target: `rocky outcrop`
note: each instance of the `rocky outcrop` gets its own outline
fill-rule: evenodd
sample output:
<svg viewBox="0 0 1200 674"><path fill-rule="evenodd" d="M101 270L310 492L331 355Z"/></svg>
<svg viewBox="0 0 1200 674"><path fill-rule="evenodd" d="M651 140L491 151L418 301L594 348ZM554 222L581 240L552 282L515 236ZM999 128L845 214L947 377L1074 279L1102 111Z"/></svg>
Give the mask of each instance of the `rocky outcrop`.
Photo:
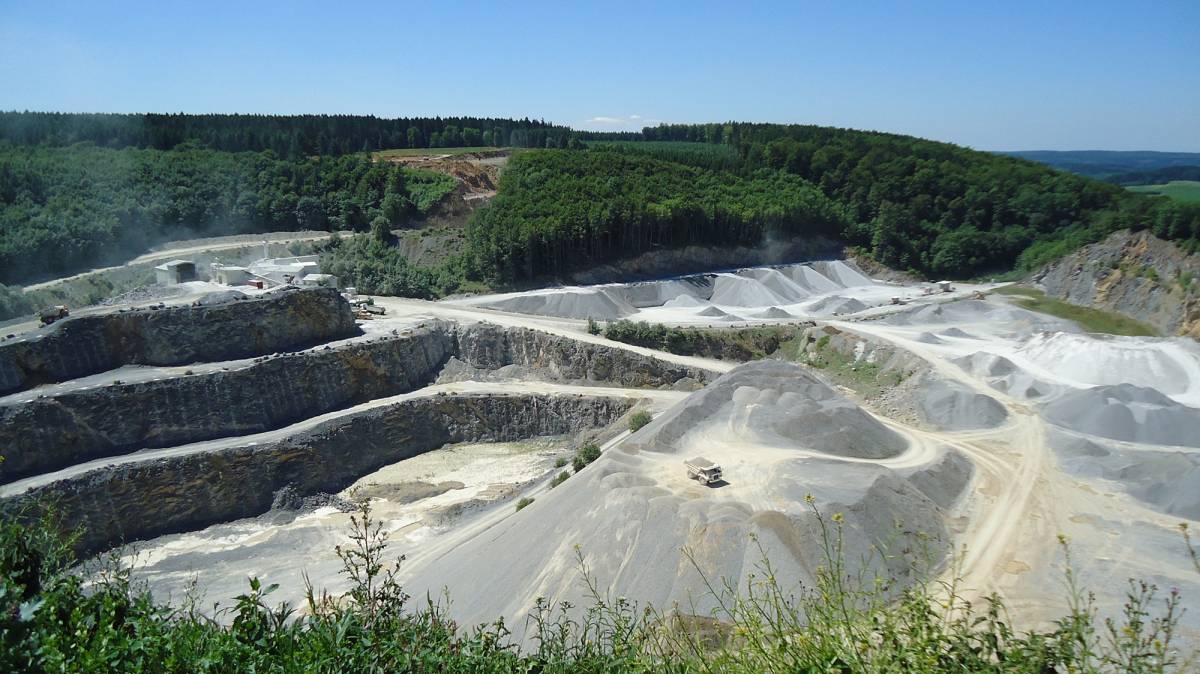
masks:
<svg viewBox="0 0 1200 674"><path fill-rule="evenodd" d="M436 379L448 360L455 357L468 368L446 379L486 379L485 373L517 366L522 377L559 382L613 384L628 387L659 387L705 383L712 373L620 349L578 341L548 333L483 324L456 329L448 324L434 323L410 333L268 357L227 370L210 370L188 376L70 390L23 402L0 405L0 484L99 458L114 456L145 448L172 447L205 440L263 432L373 399L409 392Z"/></svg>
<svg viewBox="0 0 1200 674"><path fill-rule="evenodd" d="M412 399L351 414L318 425L308 431L270 443L234 445L226 448L108 466L24 492L0 505L4 517L30 516L32 503L54 502L65 526L84 528L76 548L83 554L99 551L121 543L195 529L220 522L257 515L270 509L275 491L286 488L299 495L342 490L358 478L381 467L451 443L512 441L537 436L556 435L609 425L633 405L633 399L567 395L442 395Z"/></svg>
<svg viewBox="0 0 1200 674"><path fill-rule="evenodd" d="M603 346L526 328L511 329L488 324L480 324L461 329L458 335L457 357L473 368L492 370L514 365L533 370L538 378L556 381L607 383L627 387L669 387L686 380L700 384L707 383L715 373L666 361L618 347Z"/></svg>
<svg viewBox="0 0 1200 674"><path fill-rule="evenodd" d="M308 346L353 335L357 331L349 305L336 290L320 288L282 291L212 303L197 302L189 306L154 307L73 317L0 344L0 394L26 389L41 384L69 380L131 364L172 365L230 360Z"/></svg>
<svg viewBox="0 0 1200 674"><path fill-rule="evenodd" d="M317 415L381 397L405 393L432 381L455 349L454 333L447 326L436 324L407 335L346 344L266 358L235 369L210 371L188 376L73 390L24 402L0 406L0 484L89 460L122 454L148 447L169 447L216 438L264 432Z"/></svg>
<svg viewBox="0 0 1200 674"><path fill-rule="evenodd" d="M1186 254L1172 243L1158 238L1147 232L1132 232L1125 230L1113 234L1101 242L1088 245L1048 266L1033 276L1032 280L1050 296L1075 304L1119 313L1148 324L1165 334L1200 337L1200 256Z"/></svg>

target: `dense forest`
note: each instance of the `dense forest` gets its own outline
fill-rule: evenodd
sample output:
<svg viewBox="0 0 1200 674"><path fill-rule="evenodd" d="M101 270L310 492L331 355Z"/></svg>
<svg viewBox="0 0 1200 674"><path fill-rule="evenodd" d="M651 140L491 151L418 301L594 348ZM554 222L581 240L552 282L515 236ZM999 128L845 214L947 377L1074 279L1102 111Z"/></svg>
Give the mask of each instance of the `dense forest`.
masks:
<svg viewBox="0 0 1200 674"><path fill-rule="evenodd" d="M925 274L962 276L1014 268L1032 268L1121 228L1148 229L1193 251L1200 243L1200 207L1134 194L1112 185L1055 170L1033 162L900 135L812 126L734 123L699 125L665 125L643 131L644 153L654 157L670 151L674 160L698 166L713 166L713 154L679 149L680 142L728 146L738 158L734 171L744 175L767 168L799 176L820 187L822 192L842 206L850 223L843 234L846 241L870 251L880 262ZM639 152L640 143L621 133L606 140L602 134L588 134L592 147L621 152Z"/></svg>
<svg viewBox="0 0 1200 674"><path fill-rule="evenodd" d="M446 176L371 161L361 155L288 161L270 152L223 152L185 145L170 151L147 149L106 149L85 144L68 147L19 147L0 141L0 282L14 283L38 276L59 274L109 262L122 262L161 241L189 237L309 229L367 230L377 220L381 226L400 226L410 217L427 211L455 186L454 180Z"/></svg>
<svg viewBox="0 0 1200 674"><path fill-rule="evenodd" d="M281 157L293 159L314 155L335 155L394 148L505 146L510 147L566 148L573 131L566 127L549 124L542 121L467 117L386 119L373 116L335 115L284 115L88 114L21 112L0 112L0 139L16 145L64 146L86 141L102 147L169 149L186 142L224 151L273 151Z"/></svg>
<svg viewBox="0 0 1200 674"><path fill-rule="evenodd" d="M580 269L649 250L693 244L758 245L768 232L835 237L848 226L841 209L803 179L778 171L754 171L741 176L628 153L597 151L528 151L513 157L502 175L498 197L476 215L469 232L471 248L480 266L502 280L526 279Z"/></svg>
<svg viewBox="0 0 1200 674"><path fill-rule="evenodd" d="M753 245L771 234L829 236L861 248L885 264L927 275L961 277L1035 267L1120 228L1147 229L1190 250L1200 249L1200 206L1140 194L1029 161L906 136L814 126L738 123L660 126L629 134L578 132L539 121L474 118L394 119L354 116L162 115L84 115L44 113L0 113L0 282L16 282L119 260L167 238L309 228L367 230L374 224L381 236L332 246L326 257L362 288L433 297L471 282L506 283L556 275L652 250L688 244ZM498 195L476 214L469 228L468 245L454 261L435 271L410 267L388 245L386 231L429 209L454 186L451 178L372 163L362 149L478 145L547 148L517 152L502 175Z"/></svg>

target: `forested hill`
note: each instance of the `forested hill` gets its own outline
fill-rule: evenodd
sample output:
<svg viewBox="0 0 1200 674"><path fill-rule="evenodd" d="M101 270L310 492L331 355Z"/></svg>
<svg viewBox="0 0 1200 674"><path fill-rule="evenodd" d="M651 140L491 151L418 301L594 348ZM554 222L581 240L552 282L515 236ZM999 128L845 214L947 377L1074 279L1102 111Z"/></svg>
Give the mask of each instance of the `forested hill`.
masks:
<svg viewBox="0 0 1200 674"><path fill-rule="evenodd" d="M1151 171L1172 167L1191 166L1200 166L1200 153L1181 152L1133 151L1104 151L1096 150L1074 151L1042 151L1013 151L999 153L1039 162L1058 169L1089 177L1108 180L1122 174Z"/></svg>
<svg viewBox="0 0 1200 674"><path fill-rule="evenodd" d="M222 152L191 146L169 151L146 149L107 149L84 144L67 147L16 147L0 140L0 283L25 283L31 279L123 262L162 241L182 238L303 229L383 230L403 225L411 216L424 214L457 185L449 176L371 161L364 154L288 161L270 152Z"/></svg>
<svg viewBox="0 0 1200 674"><path fill-rule="evenodd" d="M666 125L646 129L640 134L587 134L593 148L662 157L707 168L719 163L740 174L766 169L797 175L820 187L823 193L841 205L850 223L844 233L846 241L870 250L882 263L927 274L961 276L1017 268L1032 268L1122 228L1148 229L1193 251L1200 245L1200 207L1132 193L1117 186L1059 171L1034 162L901 135L814 126L730 123L701 125Z"/></svg>
<svg viewBox="0 0 1200 674"><path fill-rule="evenodd" d="M385 119L373 116L332 115L250 115L228 114L195 115L183 114L88 114L25 112L0 112L0 138L16 145L64 146L82 142L113 148L135 147L166 150L188 142L212 149L230 151L251 151L272 150L281 157L294 159L312 155L329 155L397 148L502 146L513 147L566 147L572 131L568 128L541 121L467 117Z"/></svg>

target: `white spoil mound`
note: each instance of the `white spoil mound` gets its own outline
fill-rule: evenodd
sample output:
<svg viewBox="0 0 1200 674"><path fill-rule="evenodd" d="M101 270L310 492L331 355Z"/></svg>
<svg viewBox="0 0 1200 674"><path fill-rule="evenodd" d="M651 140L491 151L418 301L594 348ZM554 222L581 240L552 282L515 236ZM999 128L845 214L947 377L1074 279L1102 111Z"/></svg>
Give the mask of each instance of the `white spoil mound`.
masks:
<svg viewBox="0 0 1200 674"><path fill-rule="evenodd" d="M963 325L984 325L994 332L1029 334L1041 330L1058 330L1066 332L1073 332L1079 330L1069 322L1016 307L1006 306L985 300L964 299L928 305L921 305L891 314L880 320L881 323L899 326L931 326L950 325L952 330Z"/></svg>
<svg viewBox="0 0 1200 674"><path fill-rule="evenodd" d="M1195 346L1179 342L1131 337L1098 338L1086 335L1062 333L1035 334L1016 352L1037 366L1068 380L1083 385L1112 385L1126 383L1142 387L1151 387L1170 395L1185 394L1200 385L1200 359Z"/></svg>
<svg viewBox="0 0 1200 674"><path fill-rule="evenodd" d="M706 302L690 295L679 295L679 296L664 303L663 306L670 308L688 308L706 306Z"/></svg>
<svg viewBox="0 0 1200 674"><path fill-rule="evenodd" d="M758 314L754 315L755 318L766 319L783 319L794 318L794 315L778 307L773 306Z"/></svg>
<svg viewBox="0 0 1200 674"><path fill-rule="evenodd" d="M911 546L944 555L950 543L940 505L952 502L970 479L970 464L958 454L936 448L906 463L903 456L908 443L796 365L766 360L739 367L670 410L556 488L537 496L533 503L433 559L421 562L404 584L413 596L449 590L451 617L467 626L504 617L520 641L529 639L521 627L540 596L554 606L571 601L570 616L577 618L591 603L580 575L579 555L601 594L705 616L717 604L706 588L727 582L741 588L766 553L781 588L789 593L812 581L812 570L825 563L818 524L804 495L811 494L817 508L844 514L844 556L851 576L861 571L895 579L897 589L913 578L901 550ZM684 460L699 454L722 465L725 482L706 487L686 478ZM852 456L888 456L884 463L846 457ZM880 556L871 547L899 553Z"/></svg>
<svg viewBox="0 0 1200 674"><path fill-rule="evenodd" d="M1051 423L1086 434L1123 441L1165 445L1200 447L1200 409L1191 408L1176 402L1155 389L1140 387L1130 384L1121 384L1113 386L1102 386L1066 393L1046 405L1043 416Z"/></svg>
<svg viewBox="0 0 1200 674"><path fill-rule="evenodd" d="M857 312L868 308L866 304L856 299L837 296L832 296L817 301L805 307L806 310L814 314L828 315L835 314L848 314Z"/></svg>
<svg viewBox="0 0 1200 674"><path fill-rule="evenodd" d="M710 301L714 304L726 306L753 307L761 307L790 303L787 299L777 294L757 279L733 274L719 274L714 281L714 290Z"/></svg>
<svg viewBox="0 0 1200 674"><path fill-rule="evenodd" d="M728 313L714 306L710 306L696 313L698 314L696 315L708 317L726 317L730 315Z"/></svg>
<svg viewBox="0 0 1200 674"><path fill-rule="evenodd" d="M1002 424L1008 417L1007 411L999 402L988 396L974 392L955 382L942 380L933 380L922 386L918 400L918 412L925 421L940 429L953 431L992 428Z"/></svg>
<svg viewBox="0 0 1200 674"><path fill-rule="evenodd" d="M784 303L797 303L812 296L812 291L801 286L778 270L768 268L766 269L753 269L745 270L741 273L760 282L769 290L782 299Z"/></svg>
<svg viewBox="0 0 1200 674"><path fill-rule="evenodd" d="M1200 520L1200 455L1178 451L1159 451L1143 449L1126 450L1106 443L1054 431L1047 436L1067 471L1079 477L1092 478L1097 477L1120 483L1125 487L1129 494L1165 513Z"/></svg>
<svg viewBox="0 0 1200 674"><path fill-rule="evenodd" d="M599 320L613 320L622 318L636 313L637 309L626 301L619 291L609 288L598 288L594 289L566 289L514 295L491 302L486 306L508 312L578 319L593 318Z"/></svg>
<svg viewBox="0 0 1200 674"><path fill-rule="evenodd" d="M843 287L823 275L808 265L794 265L781 268L780 272L787 275L799 286L809 291L813 294L821 294L839 290Z"/></svg>
<svg viewBox="0 0 1200 674"><path fill-rule="evenodd" d="M841 260L813 262L813 268L842 287L866 286L875 284L872 280Z"/></svg>
<svg viewBox="0 0 1200 674"><path fill-rule="evenodd" d="M1032 399L1043 398L1053 392L1063 388L1061 385L1051 385L1020 368L1008 358L989 352L977 352L951 360L968 372L984 379L995 389L1010 395Z"/></svg>
<svg viewBox="0 0 1200 674"><path fill-rule="evenodd" d="M697 279L678 279L630 284L618 287L629 304L636 308L652 307L666 305L677 299L690 298L697 301L705 299L711 294L713 288L702 278Z"/></svg>

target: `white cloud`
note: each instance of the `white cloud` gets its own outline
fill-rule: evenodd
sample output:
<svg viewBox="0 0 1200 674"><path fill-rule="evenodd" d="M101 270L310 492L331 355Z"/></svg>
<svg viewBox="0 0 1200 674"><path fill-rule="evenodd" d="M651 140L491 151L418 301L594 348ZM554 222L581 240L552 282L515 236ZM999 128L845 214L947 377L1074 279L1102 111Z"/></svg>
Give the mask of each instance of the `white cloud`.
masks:
<svg viewBox="0 0 1200 674"><path fill-rule="evenodd" d="M589 130L610 131L639 130L646 126L654 126L662 122L660 120L647 118L637 114L632 114L625 116L607 116L599 115L591 117L580 124L579 128Z"/></svg>

